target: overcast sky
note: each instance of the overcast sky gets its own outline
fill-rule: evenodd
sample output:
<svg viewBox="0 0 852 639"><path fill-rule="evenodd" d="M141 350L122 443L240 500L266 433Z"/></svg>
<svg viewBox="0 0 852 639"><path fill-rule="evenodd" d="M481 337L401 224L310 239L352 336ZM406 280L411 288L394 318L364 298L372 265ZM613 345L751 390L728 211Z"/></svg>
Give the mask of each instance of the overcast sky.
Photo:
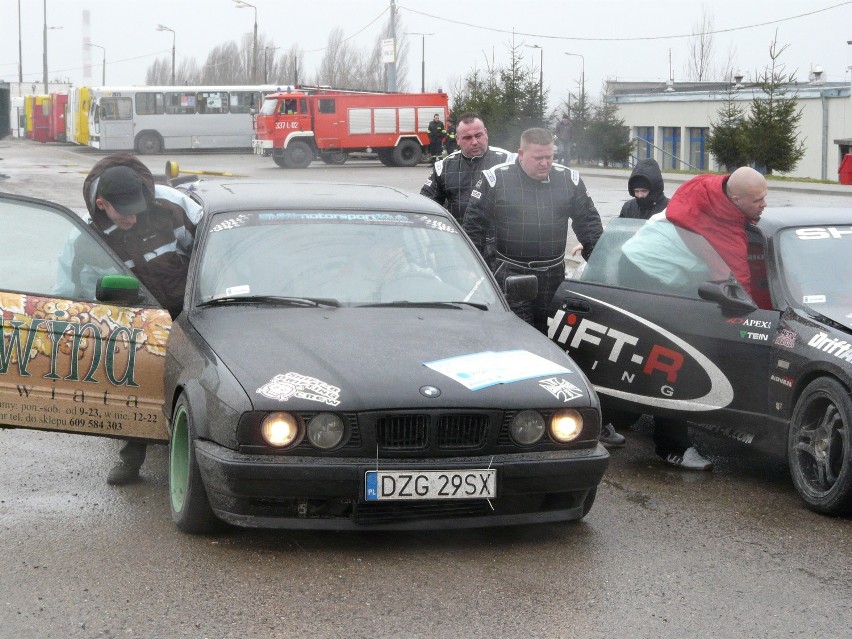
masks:
<svg viewBox="0 0 852 639"><path fill-rule="evenodd" d="M427 36L409 35L408 90L419 91L421 79L421 49L425 38L426 90L451 90L457 80L475 67L482 69L493 59L498 65L505 64L514 29L516 44L541 46L524 48L525 61L537 70L543 56L543 77L553 107L575 89L584 69L587 93L598 94L605 79L665 82L671 73L676 81L685 80L690 38L706 11L714 24L714 68L739 67L747 77L769 64L768 50L777 29L779 43L789 45L780 60L804 82L813 66L821 66L828 81L849 81L852 55L852 0L640 0L481 1L397 0L403 31L435 34ZM173 34L155 30L158 22L174 29L178 66L184 57L194 57L200 66L213 46L245 37L253 29L254 11L249 8L238 9L233 0L46 0L49 79L66 78L76 85L100 85L102 49L82 46L85 38L105 48L107 85L144 84L146 68L158 57L170 57ZM295 42L305 51L304 69L311 74L320 63L329 31L338 26L357 48L370 51L388 17L389 0L314 0L307 2L252 0L257 10L258 32L286 50ZM23 81L42 83L44 0L0 0L0 80L18 81L18 4L21 8ZM83 17L87 8L90 16L87 34Z"/></svg>

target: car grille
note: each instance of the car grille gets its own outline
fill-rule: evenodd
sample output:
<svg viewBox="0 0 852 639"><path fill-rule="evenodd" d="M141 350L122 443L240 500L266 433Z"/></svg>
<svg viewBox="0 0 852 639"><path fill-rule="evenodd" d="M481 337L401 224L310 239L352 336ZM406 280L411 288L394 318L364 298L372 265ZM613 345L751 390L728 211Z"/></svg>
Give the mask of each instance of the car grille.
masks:
<svg viewBox="0 0 852 639"><path fill-rule="evenodd" d="M375 424L376 441L379 448L387 451L422 450L434 445L441 449L477 449L484 445L488 432L490 421L488 415L472 414L455 414L432 416L427 414L388 415L378 419Z"/></svg>
<svg viewBox="0 0 852 639"><path fill-rule="evenodd" d="M383 524L403 521L424 520L478 516L487 516L493 514L493 510L485 500L468 501L460 500L453 502L403 502L381 503L358 503L354 509L352 517L354 522L358 524Z"/></svg>

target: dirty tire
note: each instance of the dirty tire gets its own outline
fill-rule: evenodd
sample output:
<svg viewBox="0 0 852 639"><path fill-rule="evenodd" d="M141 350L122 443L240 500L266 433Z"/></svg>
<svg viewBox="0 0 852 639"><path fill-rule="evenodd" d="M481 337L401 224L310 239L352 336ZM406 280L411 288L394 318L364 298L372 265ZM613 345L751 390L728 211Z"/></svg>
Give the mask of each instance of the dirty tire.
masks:
<svg viewBox="0 0 852 639"><path fill-rule="evenodd" d="M852 401L849 390L833 378L823 377L812 382L805 388L796 404L791 420L788 439L788 462L795 487L810 509L826 515L840 515L852 513Z"/></svg>
<svg viewBox="0 0 852 639"><path fill-rule="evenodd" d="M172 518L177 527L184 532L192 534L202 534L214 532L221 524L214 514L210 505L197 462L194 445L195 439L195 431L188 402L182 394L175 407L169 444L169 499Z"/></svg>

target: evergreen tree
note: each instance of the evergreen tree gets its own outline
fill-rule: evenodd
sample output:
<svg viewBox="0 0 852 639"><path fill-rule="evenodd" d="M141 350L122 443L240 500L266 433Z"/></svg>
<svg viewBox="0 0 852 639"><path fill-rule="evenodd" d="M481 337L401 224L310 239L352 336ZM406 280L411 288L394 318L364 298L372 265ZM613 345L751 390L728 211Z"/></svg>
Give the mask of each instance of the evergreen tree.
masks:
<svg viewBox="0 0 852 639"><path fill-rule="evenodd" d="M777 35L770 47L771 64L758 78L758 85L762 91L762 97L755 97L752 102L749 116L743 126L743 130L748 154L751 160L769 175L776 171L783 173L792 171L804 155L805 149L803 141L798 140L797 128L803 114L795 96L787 98L787 85L795 82L794 74L785 74L784 67L778 63L778 59L788 45L777 49Z"/></svg>
<svg viewBox="0 0 852 639"><path fill-rule="evenodd" d="M730 172L737 168L748 164L748 158L745 146L745 138L743 127L745 108L739 105L735 100L734 89L729 89L726 100L717 113L717 120L711 123L710 131L707 140L707 149L726 170Z"/></svg>
<svg viewBox="0 0 852 639"><path fill-rule="evenodd" d="M473 70L458 83L452 93L452 112L457 116L467 111L477 112L481 115L489 131L489 143L512 151L518 148L521 134L526 128L546 126L540 95L539 75L536 70L522 65L523 59L521 46L511 46L510 51L510 61L508 66L491 68L485 71ZM547 103L547 91L544 91L544 103Z"/></svg>
<svg viewBox="0 0 852 639"><path fill-rule="evenodd" d="M632 144L629 138L629 129L624 125L624 120L617 117L617 105L608 103L604 97L600 103L593 108L593 116L586 130L586 135L588 151L588 159L602 163L606 166L627 162L631 156Z"/></svg>

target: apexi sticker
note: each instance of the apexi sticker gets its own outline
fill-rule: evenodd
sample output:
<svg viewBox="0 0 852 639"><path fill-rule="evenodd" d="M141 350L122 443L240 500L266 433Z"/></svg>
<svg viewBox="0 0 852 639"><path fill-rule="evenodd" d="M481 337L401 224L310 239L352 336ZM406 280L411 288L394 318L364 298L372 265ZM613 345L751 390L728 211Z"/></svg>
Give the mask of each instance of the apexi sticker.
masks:
<svg viewBox="0 0 852 639"><path fill-rule="evenodd" d="M583 396L582 390L565 379L559 379L554 377L539 381L539 385L558 399L562 399L565 403Z"/></svg>
<svg viewBox="0 0 852 639"><path fill-rule="evenodd" d="M760 320L748 318L735 317L727 320L728 324L744 327L751 327L763 329L772 329L772 321ZM764 333L744 330L740 330L739 335L741 339L746 339L756 341L769 341L769 333Z"/></svg>
<svg viewBox="0 0 852 639"><path fill-rule="evenodd" d="M846 361L852 363L852 345L844 340L840 340L836 338L831 338L823 332L820 332L809 340L808 345Z"/></svg>
<svg viewBox="0 0 852 639"><path fill-rule="evenodd" d="M721 409L733 401L733 389L728 379L712 361L684 340L665 329L631 312L598 299L574 291L570 293L607 307L632 321L637 333L642 337L584 318L559 310L548 321L548 337L567 347L567 353L586 344L601 352L603 359L594 361L586 372L590 377L597 367L620 370L619 378L615 380L615 372L606 378L609 384L618 384L623 388L635 384L640 393L599 385L594 386L599 393L651 406L692 412ZM690 396L702 391L696 389L707 389L702 396ZM667 341L679 350L666 346Z"/></svg>
<svg viewBox="0 0 852 639"><path fill-rule="evenodd" d="M280 401L285 402L294 397L311 401L321 402L330 406L336 406L340 404L339 397L341 391L338 387L332 386L315 378L306 376L293 372L289 372L274 377L255 392L266 397Z"/></svg>
<svg viewBox="0 0 852 639"><path fill-rule="evenodd" d="M727 320L727 324L734 324L748 327L772 329L772 322L770 321L734 317Z"/></svg>
<svg viewBox="0 0 852 639"><path fill-rule="evenodd" d="M795 346L797 335L792 331L788 329L780 329L777 334L774 343L777 346L794 349Z"/></svg>
<svg viewBox="0 0 852 639"><path fill-rule="evenodd" d="M812 228L801 228L796 230L796 235L799 239L804 240L842 239L845 236L852 236L852 227L816 227Z"/></svg>

